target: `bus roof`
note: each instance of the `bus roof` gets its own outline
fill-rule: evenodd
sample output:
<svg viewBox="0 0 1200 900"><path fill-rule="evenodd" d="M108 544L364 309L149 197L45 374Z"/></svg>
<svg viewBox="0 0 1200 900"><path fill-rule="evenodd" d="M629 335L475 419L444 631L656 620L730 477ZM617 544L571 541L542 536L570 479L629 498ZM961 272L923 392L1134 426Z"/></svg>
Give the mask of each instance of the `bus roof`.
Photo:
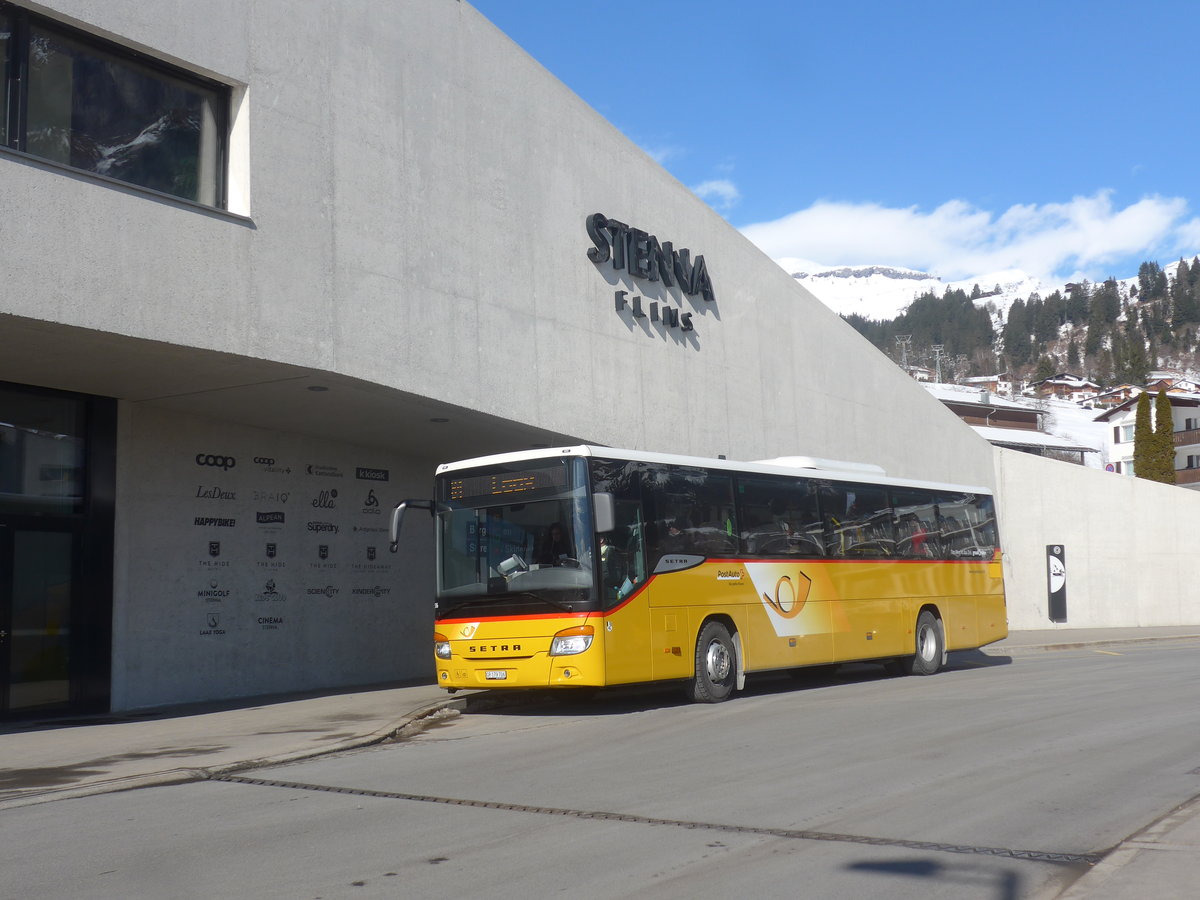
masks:
<svg viewBox="0 0 1200 900"><path fill-rule="evenodd" d="M699 468L716 469L751 474L797 475L802 474L825 479L957 491L991 495L993 490L986 487L900 478L887 475L882 467L870 464L849 463L804 456L792 456L760 461L739 461L588 445L533 449L486 456L440 464L435 471L437 475L492 465L557 458L566 456L593 457Z"/></svg>

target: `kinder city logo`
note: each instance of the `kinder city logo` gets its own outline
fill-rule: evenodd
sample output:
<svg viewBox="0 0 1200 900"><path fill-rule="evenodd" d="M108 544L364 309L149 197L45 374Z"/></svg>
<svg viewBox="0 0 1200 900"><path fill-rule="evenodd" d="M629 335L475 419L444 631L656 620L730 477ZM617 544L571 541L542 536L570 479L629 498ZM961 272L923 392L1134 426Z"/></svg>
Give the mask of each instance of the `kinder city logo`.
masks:
<svg viewBox="0 0 1200 900"><path fill-rule="evenodd" d="M351 590L353 595L372 596L377 598L390 595L391 587L376 585L372 587L355 588Z"/></svg>
<svg viewBox="0 0 1200 900"><path fill-rule="evenodd" d="M219 468L224 471L228 471L236 466L236 458L232 456L218 455L214 454L198 453L195 457L196 464L200 466L206 466Z"/></svg>

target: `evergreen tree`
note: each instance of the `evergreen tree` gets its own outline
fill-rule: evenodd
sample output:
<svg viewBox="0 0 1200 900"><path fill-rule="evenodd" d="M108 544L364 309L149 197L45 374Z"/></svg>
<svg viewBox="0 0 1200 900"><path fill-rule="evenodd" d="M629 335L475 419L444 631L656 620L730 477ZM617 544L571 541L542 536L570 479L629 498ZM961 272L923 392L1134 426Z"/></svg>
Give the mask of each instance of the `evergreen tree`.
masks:
<svg viewBox="0 0 1200 900"><path fill-rule="evenodd" d="M1197 303L1190 280L1191 270L1186 261L1181 259L1178 266L1175 278L1171 287L1171 323L1175 328L1200 319L1200 307Z"/></svg>
<svg viewBox="0 0 1200 900"><path fill-rule="evenodd" d="M1155 442L1151 416L1151 400L1148 392L1142 391L1138 397L1135 412L1134 445L1134 473L1137 477L1150 479L1156 470L1154 458Z"/></svg>
<svg viewBox="0 0 1200 900"><path fill-rule="evenodd" d="M1069 370L1074 371L1078 370L1080 363L1080 359L1077 342L1072 335L1068 345L1067 358L1067 365Z"/></svg>
<svg viewBox="0 0 1200 900"><path fill-rule="evenodd" d="M1039 382L1044 381L1054 376L1056 373L1053 362L1046 356L1042 356L1039 360L1034 377L1034 381Z"/></svg>
<svg viewBox="0 0 1200 900"><path fill-rule="evenodd" d="M1161 388L1155 400L1155 444L1156 480L1169 484L1176 484L1174 434L1172 409L1166 388Z"/></svg>
<svg viewBox="0 0 1200 900"><path fill-rule="evenodd" d="M1167 278L1160 265L1156 262L1145 261L1140 265L1138 274L1139 298L1143 302L1166 298L1167 293Z"/></svg>

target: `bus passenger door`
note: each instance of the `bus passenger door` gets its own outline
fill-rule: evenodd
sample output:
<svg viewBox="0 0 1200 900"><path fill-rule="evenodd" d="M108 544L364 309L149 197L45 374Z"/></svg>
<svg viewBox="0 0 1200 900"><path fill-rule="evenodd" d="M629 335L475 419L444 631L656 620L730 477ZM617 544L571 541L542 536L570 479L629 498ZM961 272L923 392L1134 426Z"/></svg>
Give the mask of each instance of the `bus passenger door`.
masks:
<svg viewBox="0 0 1200 900"><path fill-rule="evenodd" d="M649 680L652 676L650 663L644 526L640 504L634 500L618 500L615 505L616 527L611 533L601 536L600 550L602 571L601 583L605 608L603 641L607 684L634 683Z"/></svg>

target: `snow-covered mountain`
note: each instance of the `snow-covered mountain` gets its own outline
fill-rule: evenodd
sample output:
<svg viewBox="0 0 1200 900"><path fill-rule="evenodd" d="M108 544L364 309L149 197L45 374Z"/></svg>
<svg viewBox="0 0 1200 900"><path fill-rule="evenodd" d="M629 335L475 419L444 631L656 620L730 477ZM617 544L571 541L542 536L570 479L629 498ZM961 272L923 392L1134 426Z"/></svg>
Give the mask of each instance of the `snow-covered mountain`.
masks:
<svg viewBox="0 0 1200 900"><path fill-rule="evenodd" d="M873 265L838 267L816 267L801 259L783 258L775 261L833 311L843 315L855 313L870 319L887 320L896 318L918 296L931 291L940 296L949 288L959 288L970 294L977 284L984 296L978 302L993 303L1002 315L1016 299L1027 300L1034 292L1044 297L1065 285L1049 285L1020 270L1012 269L946 283L938 276L912 269Z"/></svg>

